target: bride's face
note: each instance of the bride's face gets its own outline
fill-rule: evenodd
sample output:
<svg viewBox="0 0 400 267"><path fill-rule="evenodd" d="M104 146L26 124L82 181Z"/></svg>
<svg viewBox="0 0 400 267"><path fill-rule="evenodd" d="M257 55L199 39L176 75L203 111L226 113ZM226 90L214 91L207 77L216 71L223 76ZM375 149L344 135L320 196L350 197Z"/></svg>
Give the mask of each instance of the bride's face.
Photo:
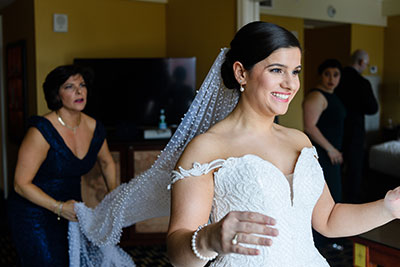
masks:
<svg viewBox="0 0 400 267"><path fill-rule="evenodd" d="M299 74L301 70L301 52L299 48L282 48L273 52L270 56L256 64L251 70L247 72L247 76L245 90L243 94L247 95L252 107L256 108L263 113L270 115L278 115L285 114L291 101L300 87Z"/></svg>

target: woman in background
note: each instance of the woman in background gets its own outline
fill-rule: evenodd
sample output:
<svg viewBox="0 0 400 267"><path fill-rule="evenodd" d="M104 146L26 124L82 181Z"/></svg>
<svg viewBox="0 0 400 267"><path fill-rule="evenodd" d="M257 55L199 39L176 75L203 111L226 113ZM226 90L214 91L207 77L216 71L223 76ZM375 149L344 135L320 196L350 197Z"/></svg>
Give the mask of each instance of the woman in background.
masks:
<svg viewBox="0 0 400 267"><path fill-rule="evenodd" d="M43 116L34 116L29 119L29 128L20 146L15 173L14 187L16 192L10 196L8 214L12 234L22 266L68 266L68 222L77 220L73 205L81 200L81 176L89 172L97 160L106 179L108 189L112 190L117 186L115 164L109 151L105 136L105 130L100 122L86 115L82 111L85 107L87 99L88 85L91 79L88 72L76 66L67 65L58 67L48 74L43 85L44 92L47 104L51 112Z"/></svg>
<svg viewBox="0 0 400 267"><path fill-rule="evenodd" d="M303 110L304 131L310 138L312 143L317 150L319 157L319 162L323 170L325 179L335 202L342 202L341 166L343 159L341 151L342 145L344 121L346 115L346 111L344 106L340 100L334 93L335 88L337 87L340 81L341 71L342 67L339 61L335 59L327 59L318 68L318 72L320 79L319 84L308 93L305 98L303 104Z"/></svg>
<svg viewBox="0 0 400 267"><path fill-rule="evenodd" d="M345 108L341 101L334 92L340 81L342 67L339 61L335 59L326 59L318 68L318 72L320 80L319 84L314 88L309 91L304 100L303 105L303 114L304 130L317 150L319 158L319 162L323 170L325 180L329 188L335 202L342 202L342 185L341 166L343 159L341 150L344 131L344 121L346 114ZM342 242L340 239L329 239L321 235L317 232L313 231L315 243L318 248L322 248L328 246L341 250L343 249Z"/></svg>

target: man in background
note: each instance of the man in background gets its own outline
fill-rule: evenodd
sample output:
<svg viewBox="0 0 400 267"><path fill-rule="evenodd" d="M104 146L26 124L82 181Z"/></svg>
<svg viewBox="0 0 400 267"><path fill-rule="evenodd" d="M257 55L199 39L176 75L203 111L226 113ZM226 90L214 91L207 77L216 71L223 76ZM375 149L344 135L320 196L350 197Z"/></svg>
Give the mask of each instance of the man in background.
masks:
<svg viewBox="0 0 400 267"><path fill-rule="evenodd" d="M343 185L344 201L351 203L359 203L361 200L361 186L363 174L363 165L365 152L364 148L365 140L365 114L371 115L378 111L378 103L374 96L370 82L360 74L369 66L369 54L364 50L359 49L354 52L351 57L351 66L345 67L343 70L340 83L335 92L342 101L347 111L347 116L345 120L343 142L344 169L343 180Z"/></svg>

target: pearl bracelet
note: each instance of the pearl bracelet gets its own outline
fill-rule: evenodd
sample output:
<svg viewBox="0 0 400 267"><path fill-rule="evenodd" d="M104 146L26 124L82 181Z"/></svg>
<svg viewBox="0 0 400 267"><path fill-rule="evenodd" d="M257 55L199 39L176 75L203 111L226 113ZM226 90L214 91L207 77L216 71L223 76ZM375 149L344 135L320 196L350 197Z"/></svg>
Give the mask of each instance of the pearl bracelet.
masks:
<svg viewBox="0 0 400 267"><path fill-rule="evenodd" d="M196 257L200 259L205 261L209 261L215 259L218 255L218 253L216 253L216 255L209 257L204 256L199 253L196 247L196 239L199 231L209 224L203 224L205 225L200 225L194 233L193 233L191 241L191 246L192 250Z"/></svg>

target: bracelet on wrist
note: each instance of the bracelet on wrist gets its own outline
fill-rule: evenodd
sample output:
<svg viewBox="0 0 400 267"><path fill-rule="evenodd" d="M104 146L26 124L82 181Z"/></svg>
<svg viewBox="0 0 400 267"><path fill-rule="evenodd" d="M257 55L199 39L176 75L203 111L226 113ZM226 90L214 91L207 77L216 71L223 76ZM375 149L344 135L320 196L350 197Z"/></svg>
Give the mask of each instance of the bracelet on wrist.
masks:
<svg viewBox="0 0 400 267"><path fill-rule="evenodd" d="M64 204L64 202L58 201L56 207L55 212L57 215L57 220L60 220L61 218L62 209Z"/></svg>
<svg viewBox="0 0 400 267"><path fill-rule="evenodd" d="M200 230L204 228L204 227L208 225L209 224L203 224L205 225L200 225L194 233L193 233L191 241L191 246L192 250L196 257L200 259L205 261L209 261L215 259L218 255L218 253L216 253L216 255L209 257L204 256L199 253L196 246L196 242L197 236Z"/></svg>

